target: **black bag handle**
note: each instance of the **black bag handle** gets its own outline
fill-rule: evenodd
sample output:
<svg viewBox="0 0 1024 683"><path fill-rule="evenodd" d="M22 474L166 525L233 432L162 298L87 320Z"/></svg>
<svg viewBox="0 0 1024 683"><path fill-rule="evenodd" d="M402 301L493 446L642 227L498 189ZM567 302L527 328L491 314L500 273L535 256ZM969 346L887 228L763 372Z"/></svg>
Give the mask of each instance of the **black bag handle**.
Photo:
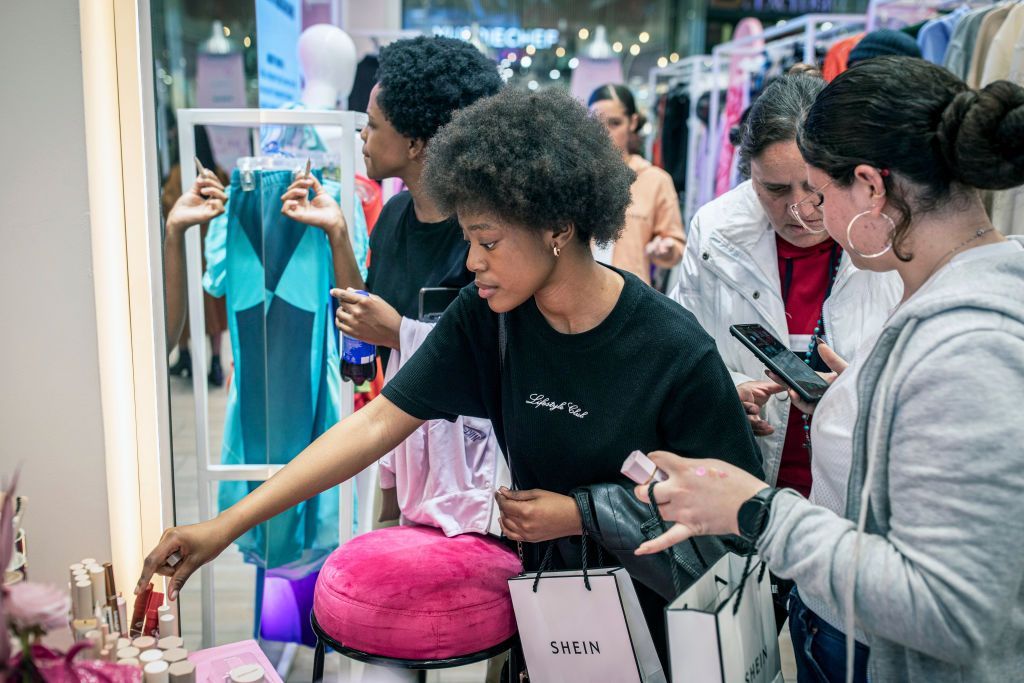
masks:
<svg viewBox="0 0 1024 683"><path fill-rule="evenodd" d="M654 494L654 487L659 481L652 479L648 485L649 506L660 527L662 533L666 532L668 528L662 516ZM683 592L683 583L678 563L671 547L664 551L668 557L672 575L673 585L678 595ZM702 553L694 537L690 537L688 541L700 563L703 570L709 569L709 565Z"/></svg>

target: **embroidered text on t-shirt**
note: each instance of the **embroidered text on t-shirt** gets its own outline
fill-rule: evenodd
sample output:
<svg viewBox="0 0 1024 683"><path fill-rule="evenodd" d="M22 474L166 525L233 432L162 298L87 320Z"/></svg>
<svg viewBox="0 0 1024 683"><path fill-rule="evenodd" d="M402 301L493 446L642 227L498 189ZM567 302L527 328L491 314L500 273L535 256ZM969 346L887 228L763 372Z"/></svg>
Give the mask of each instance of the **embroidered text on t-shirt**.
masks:
<svg viewBox="0 0 1024 683"><path fill-rule="evenodd" d="M566 411L571 415L580 419L585 418L590 412L584 411L579 405L569 402L557 402L550 399L542 394L531 394L526 403L537 408L545 408L551 411Z"/></svg>

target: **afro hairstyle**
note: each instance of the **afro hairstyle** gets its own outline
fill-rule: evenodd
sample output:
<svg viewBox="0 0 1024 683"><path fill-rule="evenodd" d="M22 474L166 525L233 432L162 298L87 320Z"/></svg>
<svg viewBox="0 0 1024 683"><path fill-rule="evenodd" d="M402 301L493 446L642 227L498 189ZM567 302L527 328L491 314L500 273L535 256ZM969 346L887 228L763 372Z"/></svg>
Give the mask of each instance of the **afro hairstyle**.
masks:
<svg viewBox="0 0 1024 683"><path fill-rule="evenodd" d="M572 97L555 89L535 93L509 89L456 112L451 122L439 131L429 147L424 174L426 190L444 212L453 215L461 211L480 211L537 231L574 226L578 237L585 242L610 243L619 237L624 226L626 208L631 203L630 187L636 176L613 145L603 125Z"/></svg>
<svg viewBox="0 0 1024 683"><path fill-rule="evenodd" d="M503 82L494 63L468 42L442 37L419 37L398 41L381 49L377 79L380 87L377 102L390 123L401 135L416 140L429 141L441 126L449 122L453 111L464 107L481 98L495 94L501 89Z"/></svg>

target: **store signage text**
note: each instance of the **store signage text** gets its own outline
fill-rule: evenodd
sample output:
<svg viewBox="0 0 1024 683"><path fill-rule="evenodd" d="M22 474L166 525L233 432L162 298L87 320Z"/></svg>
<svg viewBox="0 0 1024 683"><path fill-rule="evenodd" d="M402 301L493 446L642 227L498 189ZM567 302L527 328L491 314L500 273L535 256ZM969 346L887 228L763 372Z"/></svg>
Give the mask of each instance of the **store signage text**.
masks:
<svg viewBox="0 0 1024 683"><path fill-rule="evenodd" d="M713 0L710 4L712 9L717 9L750 12L768 12L785 14L828 13L835 11L833 0Z"/></svg>
<svg viewBox="0 0 1024 683"><path fill-rule="evenodd" d="M531 45L541 50L550 48L558 44L560 39L560 31L552 28L542 28L526 29L515 27L481 27L477 28L480 40L486 45L494 49L519 48ZM452 38L464 38L471 33L472 28L468 26L434 25L431 30L434 35Z"/></svg>

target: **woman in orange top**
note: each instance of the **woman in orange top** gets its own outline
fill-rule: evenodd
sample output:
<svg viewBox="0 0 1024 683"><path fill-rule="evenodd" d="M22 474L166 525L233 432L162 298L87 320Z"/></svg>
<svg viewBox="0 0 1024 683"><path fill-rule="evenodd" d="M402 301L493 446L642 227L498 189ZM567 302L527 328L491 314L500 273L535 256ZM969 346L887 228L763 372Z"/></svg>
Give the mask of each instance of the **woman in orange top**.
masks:
<svg viewBox="0 0 1024 683"><path fill-rule="evenodd" d="M652 264L662 268L672 268L681 261L685 239L677 194L670 175L638 155L629 153L629 137L638 130L640 120L632 93L623 85L610 84L599 87L591 95L588 103L591 112L599 118L605 126L612 141L637 176L631 187L632 203L627 209L625 228L620 239L613 244L610 264L631 272L649 284Z"/></svg>

